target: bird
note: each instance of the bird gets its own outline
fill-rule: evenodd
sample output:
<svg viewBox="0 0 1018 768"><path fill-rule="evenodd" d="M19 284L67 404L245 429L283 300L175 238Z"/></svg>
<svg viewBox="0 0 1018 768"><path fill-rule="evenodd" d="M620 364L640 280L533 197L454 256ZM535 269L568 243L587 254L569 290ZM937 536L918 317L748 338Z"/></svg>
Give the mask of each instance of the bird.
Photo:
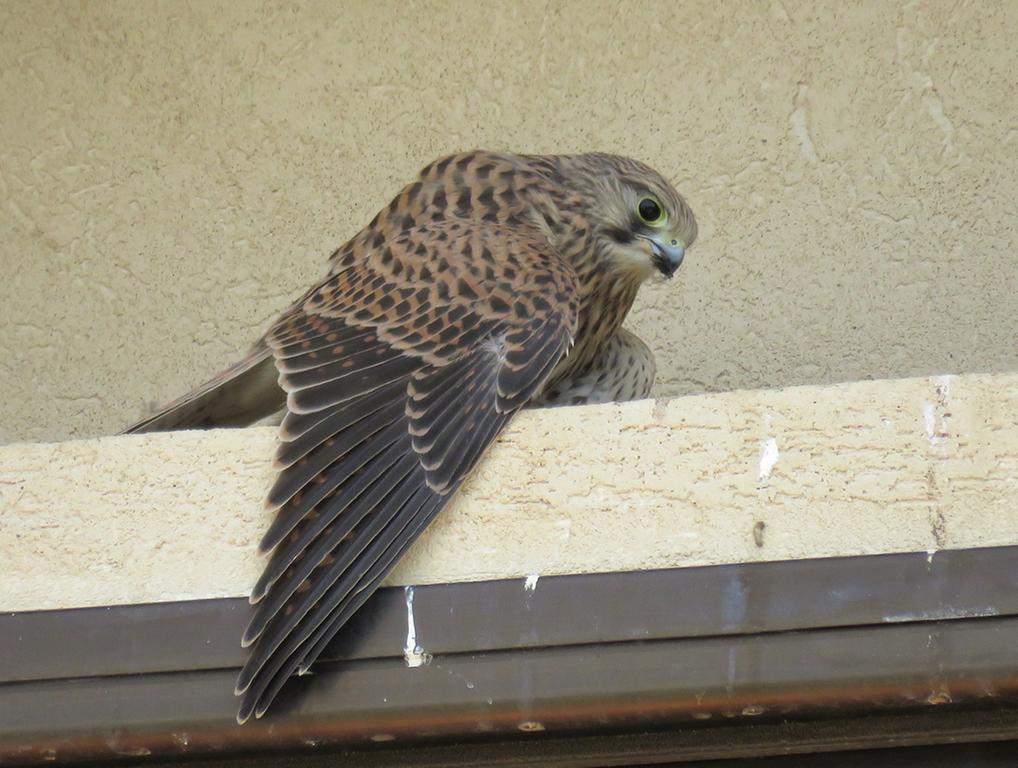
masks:
<svg viewBox="0 0 1018 768"><path fill-rule="evenodd" d="M372 594L407 549L448 502L505 426L522 409L647 397L654 379L654 357L645 343L622 326L641 285L655 277L672 278L697 236L697 222L687 202L662 175L640 161L607 153L535 155L476 150L447 155L425 166L365 227L330 255L325 277L285 310L238 363L123 432L248 425L272 413L282 413L273 463L277 475L264 503L275 515L258 547L268 560L251 593L252 615L241 642L250 652L237 680L238 723L263 715L289 678L306 673L321 651Z"/></svg>

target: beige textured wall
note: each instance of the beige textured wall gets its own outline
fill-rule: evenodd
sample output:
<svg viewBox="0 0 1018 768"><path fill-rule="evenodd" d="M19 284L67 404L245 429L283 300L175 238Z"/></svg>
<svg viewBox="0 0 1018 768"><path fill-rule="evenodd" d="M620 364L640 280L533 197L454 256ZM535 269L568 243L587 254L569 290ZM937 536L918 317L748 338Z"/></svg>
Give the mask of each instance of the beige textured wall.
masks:
<svg viewBox="0 0 1018 768"><path fill-rule="evenodd" d="M663 2L655 5L577 2L276 4L4 2L0 7L0 360L0 442L106 434L139 415L148 401L172 397L226 363L322 269L327 252L357 229L420 166L438 154L473 146L546 152L608 150L645 158L678 183L700 216L702 236L677 281L646 291L630 324L658 351L661 394L930 373L1018 369L1018 264L1015 201L1018 191L1018 2L968 3Z"/></svg>

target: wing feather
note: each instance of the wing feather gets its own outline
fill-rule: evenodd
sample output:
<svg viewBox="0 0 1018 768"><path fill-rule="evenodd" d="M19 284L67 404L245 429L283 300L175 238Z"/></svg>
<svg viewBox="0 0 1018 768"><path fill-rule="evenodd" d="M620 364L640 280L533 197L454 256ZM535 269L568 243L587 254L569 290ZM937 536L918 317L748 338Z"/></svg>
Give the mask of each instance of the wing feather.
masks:
<svg viewBox="0 0 1018 768"><path fill-rule="evenodd" d="M287 408L291 411L303 413L322 410L336 406L358 395L378 388L402 378L413 372L420 367L420 361L410 356L398 356L364 370L354 370L344 377L304 388L290 391L287 398ZM284 377L283 382L285 389L286 381Z"/></svg>
<svg viewBox="0 0 1018 768"><path fill-rule="evenodd" d="M343 430L341 441L337 435L330 436L282 472L268 493L268 502L277 508L292 500L296 494L313 484L318 487L312 497L316 502L326 492L335 486L335 480L345 479L350 472L359 468L365 454L370 452L372 445L381 441L370 439L387 428L395 439L402 430L393 426L401 427L403 409L399 401L385 400L365 406L372 409ZM302 514L313 502L311 498L293 505L299 508L289 510L287 515ZM349 462L339 462L340 457L353 453L353 460Z"/></svg>
<svg viewBox="0 0 1018 768"><path fill-rule="evenodd" d="M496 413L494 405L482 407L485 413L480 414L472 424L468 424L462 440L452 443L450 450L444 455L441 464L427 472L429 485L445 493L450 492L453 486L464 476L474 468L487 448L511 418L510 414Z"/></svg>
<svg viewBox="0 0 1018 768"><path fill-rule="evenodd" d="M271 665L267 667L258 688L250 688L250 705L246 694L239 717L252 712L257 717L262 716L277 693L293 674L306 669L321 652L337 631L371 595L395 562L443 506L445 500L438 495L423 499L415 495L400 512L400 523L375 540L342 583L337 584L328 601L324 601L317 609L316 628L304 638L291 637ZM244 711L247 706L253 706L253 710Z"/></svg>
<svg viewBox="0 0 1018 768"><path fill-rule="evenodd" d="M293 651L319 627L333 607L354 587L375 559L365 563L364 554L370 555L373 542L381 534L392 536L398 529L397 515L408 505L423 504L432 494L412 477L395 487L381 504L364 517L351 534L339 541L324 559L319 563L313 576L307 580L308 588L293 596L271 619L271 633L265 635L265 642L256 645L238 681L238 691L245 693L264 665L266 674L258 676L265 682L286 661ZM251 695L258 697L257 685Z"/></svg>
<svg viewBox="0 0 1018 768"><path fill-rule="evenodd" d="M323 333L307 343L277 344L276 357L276 366L282 373L292 373L316 368L327 362L334 361L358 352L376 342L376 333L374 329L350 329L344 335L334 332Z"/></svg>
<svg viewBox="0 0 1018 768"><path fill-rule="evenodd" d="M421 462L426 469L431 469L440 462L450 440L463 433L481 407L488 403L494 403L495 385L498 373L497 363L488 354L475 352L466 360L456 381L446 385L445 390L455 399L452 406L441 398L435 398L433 407L426 407L421 416L411 418L409 428L412 435L412 446L421 456ZM434 390L426 379L419 383L417 391L426 393Z"/></svg>
<svg viewBox="0 0 1018 768"><path fill-rule="evenodd" d="M302 414L287 413L280 427L280 443L277 448L274 462L276 469L285 469L319 448L329 440L355 423L383 408L406 387L406 382L400 378L376 390L356 397L333 410L324 413Z"/></svg>
<svg viewBox="0 0 1018 768"><path fill-rule="evenodd" d="M377 343L373 346L347 355L336 356L333 362L328 362L312 368L283 373L282 380L285 388L290 392L302 391L341 381L355 375L363 375L370 376L376 368L401 357L403 353L397 349Z"/></svg>
<svg viewBox="0 0 1018 768"><path fill-rule="evenodd" d="M260 548L264 552L278 545L292 530L294 526L325 499L355 476L365 464L402 438L406 426L397 421L380 430L374 435L358 444L334 469L320 475L321 481L316 480L286 498L285 502L279 506L276 518L263 538ZM284 483L288 476L284 471L277 482Z"/></svg>
<svg viewBox="0 0 1018 768"><path fill-rule="evenodd" d="M394 446L374 459L371 466L319 506L312 515L305 517L286 540L276 549L252 593L252 601L256 603L285 572L290 583L299 584L331 548L330 543L344 538L373 506L382 502L389 490L404 479L418 464L416 457L408 454L403 446ZM274 598L287 598L280 587L274 590ZM290 568L299 561L302 565L296 571Z"/></svg>
<svg viewBox="0 0 1018 768"><path fill-rule="evenodd" d="M319 656L333 635L328 632L335 626L341 626L371 595L402 555L406 552L417 537L441 509L441 497L435 496L415 514L413 521L400 531L399 535L363 576L361 584L342 602L336 608L301 648L298 672L306 672L315 658Z"/></svg>
<svg viewBox="0 0 1018 768"><path fill-rule="evenodd" d="M251 594L256 606L243 640L252 649L236 686L242 698L238 721L264 712L290 675L311 665L328 642L378 586L395 563L441 509L517 410L535 394L566 352L576 323L576 277L539 233L487 223L420 227L361 263L336 272L286 313L266 337L288 398L275 460L279 473L266 501L277 513L260 546L272 554ZM422 284L409 281L426 264L430 273L450 278ZM469 248L470 239L484 236L485 249ZM526 282L528 268L550 278ZM468 295L457 295L456 285L469 285ZM502 260L513 267L501 275Z"/></svg>

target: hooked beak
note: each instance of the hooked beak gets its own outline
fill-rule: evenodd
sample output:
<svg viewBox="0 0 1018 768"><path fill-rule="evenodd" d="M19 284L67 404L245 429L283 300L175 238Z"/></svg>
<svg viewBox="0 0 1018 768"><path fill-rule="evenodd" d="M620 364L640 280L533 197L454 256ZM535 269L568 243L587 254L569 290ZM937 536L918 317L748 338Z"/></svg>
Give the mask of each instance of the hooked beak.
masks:
<svg viewBox="0 0 1018 768"><path fill-rule="evenodd" d="M661 239L657 237L645 238L651 246L653 253L653 264L665 277L671 278L682 263L685 251L685 245L676 239Z"/></svg>

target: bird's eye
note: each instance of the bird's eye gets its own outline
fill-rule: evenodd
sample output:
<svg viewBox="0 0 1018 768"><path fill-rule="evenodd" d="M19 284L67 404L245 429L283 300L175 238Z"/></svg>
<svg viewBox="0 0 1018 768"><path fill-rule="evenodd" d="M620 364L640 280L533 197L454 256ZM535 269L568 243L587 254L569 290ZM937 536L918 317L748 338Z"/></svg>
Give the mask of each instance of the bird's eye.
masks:
<svg viewBox="0 0 1018 768"><path fill-rule="evenodd" d="M645 223L653 225L661 223L664 218L664 214L658 202L654 198L647 197L640 200L638 207L638 213L640 217Z"/></svg>

